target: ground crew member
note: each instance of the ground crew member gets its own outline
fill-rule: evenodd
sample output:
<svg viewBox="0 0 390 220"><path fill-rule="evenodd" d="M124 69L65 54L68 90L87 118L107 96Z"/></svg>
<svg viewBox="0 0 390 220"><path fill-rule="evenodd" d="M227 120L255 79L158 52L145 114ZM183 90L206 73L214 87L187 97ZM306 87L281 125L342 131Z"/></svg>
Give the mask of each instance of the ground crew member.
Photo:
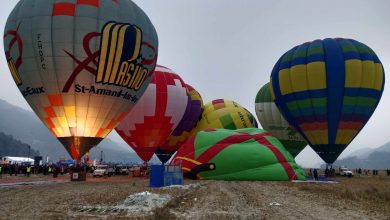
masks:
<svg viewBox="0 0 390 220"><path fill-rule="evenodd" d="M0 180L2 177L2 165L0 165Z"/></svg>
<svg viewBox="0 0 390 220"><path fill-rule="evenodd" d="M31 166L28 166L26 169L27 177L29 177L31 172Z"/></svg>

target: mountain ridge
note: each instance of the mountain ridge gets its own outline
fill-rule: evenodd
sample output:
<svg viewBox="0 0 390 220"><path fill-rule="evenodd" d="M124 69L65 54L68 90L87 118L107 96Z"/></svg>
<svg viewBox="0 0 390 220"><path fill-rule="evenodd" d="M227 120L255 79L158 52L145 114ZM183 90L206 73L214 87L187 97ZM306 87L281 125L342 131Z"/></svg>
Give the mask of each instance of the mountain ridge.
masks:
<svg viewBox="0 0 390 220"><path fill-rule="evenodd" d="M64 158L68 159L71 157L60 143L49 131L36 115L31 111L26 110L14 105L10 104L4 100L0 99L0 131L7 135L10 135L16 139L29 145L40 152L43 157L47 156L54 161ZM122 143L118 143L107 138L105 138L99 145L90 151L90 158L100 160L101 152L102 150L103 152L104 161L111 162L142 162L131 148ZM151 161L156 161L155 159Z"/></svg>

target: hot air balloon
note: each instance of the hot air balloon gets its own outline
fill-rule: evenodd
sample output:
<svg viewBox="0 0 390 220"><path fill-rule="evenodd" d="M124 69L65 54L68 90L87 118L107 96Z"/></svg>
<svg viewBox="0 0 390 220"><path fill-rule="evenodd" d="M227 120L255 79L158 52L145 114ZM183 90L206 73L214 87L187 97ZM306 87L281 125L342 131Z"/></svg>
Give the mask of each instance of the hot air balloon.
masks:
<svg viewBox="0 0 390 220"><path fill-rule="evenodd" d="M199 131L209 128L221 128L235 130L233 129L257 127L256 121L252 114L246 109L237 103L233 101L224 99L218 99L208 103L204 106L204 110L201 118L196 127L193 134Z"/></svg>
<svg viewBox="0 0 390 220"><path fill-rule="evenodd" d="M151 79L152 73L156 65L158 41L156 32L149 19L141 9L130 0L111 1L87 0L82 1L32 0L20 0L8 18L4 34L4 44L5 52L11 74L23 96L37 115L53 134L62 143L73 158L78 159L84 155L90 148L98 144L124 117L134 105L144 92Z"/></svg>
<svg viewBox="0 0 390 220"><path fill-rule="evenodd" d="M186 177L194 179L236 180L306 180L305 172L301 169L279 141L264 130L255 128L245 128L236 130L218 129L207 129L198 133L187 141L178 151L171 163L173 165L180 165Z"/></svg>
<svg viewBox="0 0 390 220"><path fill-rule="evenodd" d="M264 129L268 131L281 142L288 151L295 157L304 149L307 144L300 134L293 129L283 117L274 103L269 89L269 82L261 88L257 94L255 102L255 107L256 113L260 123Z"/></svg>
<svg viewBox="0 0 390 220"><path fill-rule="evenodd" d="M295 128L326 163L332 164L341 153L356 136L367 122L375 110L382 95L385 79L383 66L374 51L364 44L352 39L331 39L317 40L294 47L283 55L276 64L271 74L271 92L276 104L286 120Z"/></svg>
<svg viewBox="0 0 390 220"><path fill-rule="evenodd" d="M189 97L188 98L188 104L185 112L179 124L176 128L163 144L159 146L156 152L157 157L165 164L171 157L179 148L190 136L191 132L196 125L202 113L203 109L203 101L201 95L194 88L187 84L186 86L188 90Z"/></svg>
<svg viewBox="0 0 390 220"><path fill-rule="evenodd" d="M133 148L140 158L146 162L150 160L158 147L165 142L168 137L178 125L184 115L188 102L188 91L186 86L181 77L171 70L165 67L157 65L152 80L145 93L134 108L122 121L116 128L119 135L124 139L127 144Z"/></svg>

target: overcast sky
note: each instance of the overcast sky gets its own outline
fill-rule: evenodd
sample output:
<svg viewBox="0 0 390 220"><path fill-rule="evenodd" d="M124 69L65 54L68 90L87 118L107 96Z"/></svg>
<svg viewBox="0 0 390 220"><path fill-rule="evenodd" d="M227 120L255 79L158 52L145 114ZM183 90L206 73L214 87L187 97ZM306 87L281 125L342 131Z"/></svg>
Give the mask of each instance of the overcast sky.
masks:
<svg viewBox="0 0 390 220"><path fill-rule="evenodd" d="M205 102L220 98L235 100L254 113L254 99L261 86L268 82L270 73L277 59L286 51L298 44L308 41L330 37L353 38L370 46L377 54L383 63L385 72L390 72L390 1L386 0L378 1L353 0L345 1L332 0L324 1L303 0L287 1L271 0L267 1L245 0L138 0L134 1L147 13L157 30L159 38L159 64L169 67L181 75L185 82L193 86L200 92ZM368 147L376 148L390 141L390 122L388 114L390 107L390 87L386 85L382 99L375 113L359 135L350 145L341 156L342 157L355 150ZM26 109L30 109L14 83L8 69L4 53L0 57L0 98ZM311 166L322 161L308 146L297 158L297 162L307 166ZM9 13L18 1L14 0L1 0L0 15L0 25L3 30ZM121 141L119 136L115 135L108 136L117 141ZM3 52L3 42L0 47Z"/></svg>

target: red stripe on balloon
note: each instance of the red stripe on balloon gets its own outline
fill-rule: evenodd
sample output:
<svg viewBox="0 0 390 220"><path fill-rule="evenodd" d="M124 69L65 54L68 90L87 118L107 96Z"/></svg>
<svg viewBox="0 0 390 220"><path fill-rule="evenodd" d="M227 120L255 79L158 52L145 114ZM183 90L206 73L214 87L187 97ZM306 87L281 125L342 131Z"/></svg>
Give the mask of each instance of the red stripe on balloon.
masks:
<svg viewBox="0 0 390 220"><path fill-rule="evenodd" d="M223 104L224 102L224 100L222 99L215 99L217 100L213 100L212 103L213 105L218 104Z"/></svg>
<svg viewBox="0 0 390 220"><path fill-rule="evenodd" d="M86 5L93 6L99 8L99 0L77 0L77 4Z"/></svg>
<svg viewBox="0 0 390 220"><path fill-rule="evenodd" d="M175 157L172 161L171 164L176 165L185 164L188 168L192 169L196 165L187 161L188 162L184 162L184 161L180 159L175 159L178 157L186 157L192 159L196 158L195 157L194 151L195 153L195 143L196 135L193 135L180 147Z"/></svg>
<svg viewBox="0 0 390 220"><path fill-rule="evenodd" d="M70 147L70 148L71 153L70 151L72 158L79 158L79 154L74 144L73 143Z"/></svg>
<svg viewBox="0 0 390 220"><path fill-rule="evenodd" d="M75 15L75 11L76 5L72 3L64 2L59 2L61 3L56 3L53 5L52 16L57 16L61 15L68 16L73 16Z"/></svg>
<svg viewBox="0 0 390 220"><path fill-rule="evenodd" d="M47 116L50 118L56 117L56 115L53 108L50 106L49 107L45 107L44 110L45 111Z"/></svg>
<svg viewBox="0 0 390 220"><path fill-rule="evenodd" d="M297 175L295 174L294 170L290 164L288 162L284 156L280 151L279 149L274 146L271 142L264 137L265 138L256 138L256 141L260 144L267 147L268 149L272 151L278 160L281 165L282 165L285 171L288 176L289 180L295 180L297 179ZM267 135L268 137L269 133L266 133Z"/></svg>
<svg viewBox="0 0 390 220"><path fill-rule="evenodd" d="M311 123L304 123L300 124L301 129L306 131L321 130L327 130L328 128L328 123L326 122L315 122Z"/></svg>
<svg viewBox="0 0 390 220"><path fill-rule="evenodd" d="M240 133L238 134L232 135L228 137L217 142L217 143L210 147L199 156L196 160L203 163L206 163L218 154L219 152L228 147L234 143L240 143L254 138L254 135L252 135L244 133ZM265 134L260 134L263 135Z"/></svg>
<svg viewBox="0 0 390 220"><path fill-rule="evenodd" d="M338 129L342 129L342 130L346 129L353 130L358 130L364 126L365 125L361 122L339 122L339 126Z"/></svg>
<svg viewBox="0 0 390 220"><path fill-rule="evenodd" d="M165 82L166 81L165 77L169 75L167 74L160 73L156 73L154 74L156 89L156 105L155 112L156 118L163 117L165 117L165 115L167 104L168 95L167 92L167 86Z"/></svg>

